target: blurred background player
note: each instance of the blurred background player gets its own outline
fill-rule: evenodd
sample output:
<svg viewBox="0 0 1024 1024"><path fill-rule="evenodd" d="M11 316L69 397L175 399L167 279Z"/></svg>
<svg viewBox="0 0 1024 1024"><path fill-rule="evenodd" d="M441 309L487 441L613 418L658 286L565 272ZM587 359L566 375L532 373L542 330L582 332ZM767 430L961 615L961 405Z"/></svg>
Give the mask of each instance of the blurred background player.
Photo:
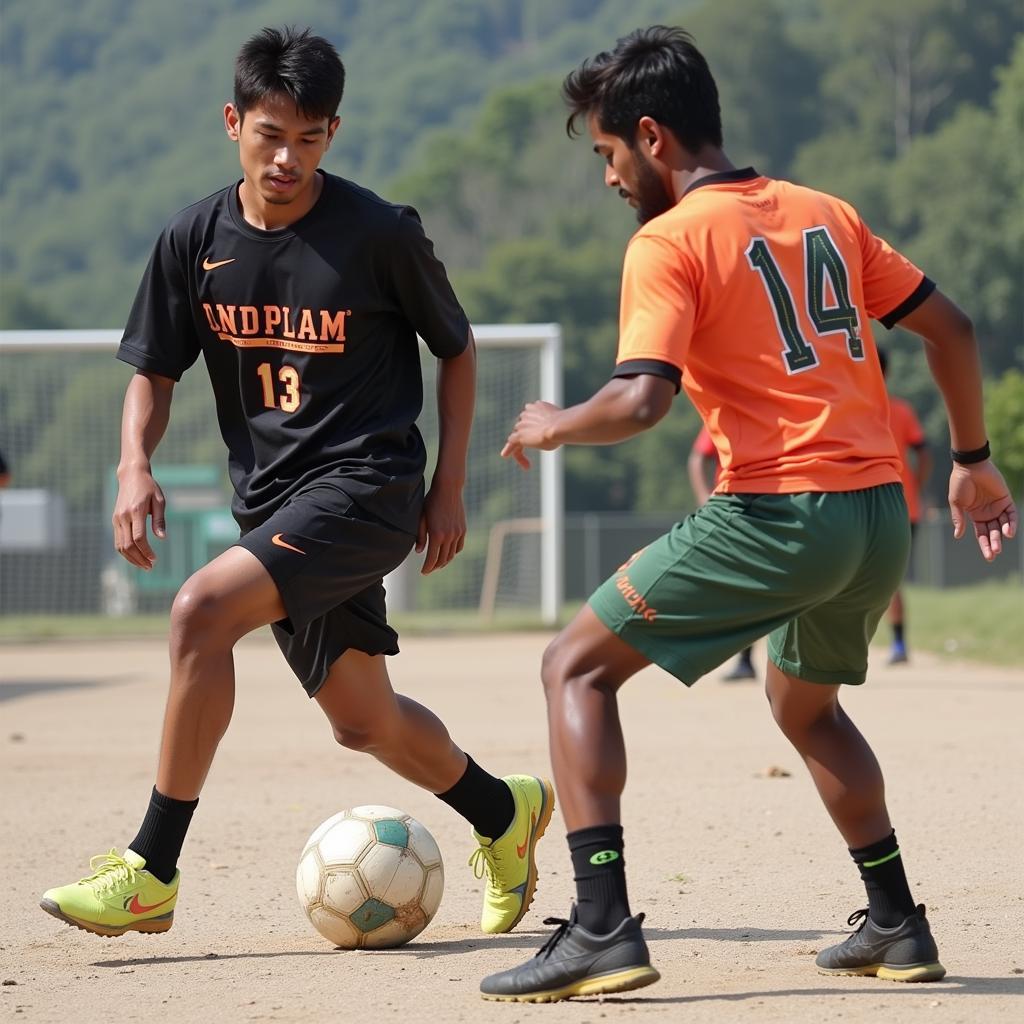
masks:
<svg viewBox="0 0 1024 1024"><path fill-rule="evenodd" d="M618 355L612 379L588 400L564 410L543 401L526 405L502 451L528 469L527 449L552 450L564 444L612 444L636 436L664 418L681 387L696 407L723 459L717 491L698 511L640 550L604 584L547 649L542 663L552 760L576 884L576 904L532 960L483 980L485 998L539 1002L639 988L658 980L641 928L644 915L631 916L625 878L620 799L626 782L626 754L616 698L620 686L653 662L688 686L762 635L769 635L766 691L774 719L803 760L861 875L869 905L848 918L860 928L845 941L819 951L815 964L823 973L873 975L899 981L935 981L945 974L923 905L914 903L886 804L884 780L875 755L839 702L841 686L865 682L869 642L903 576L910 538L898 455L888 423L886 392L868 320L904 327L924 338L929 367L947 407L953 451L949 498L956 538L972 527L983 558L993 560L1016 530L1017 512L1002 476L989 457L978 346L970 319L909 261L871 232L851 206L831 196L734 166L724 151L717 86L703 56L684 31L657 26L631 34L572 72L563 84L571 129L585 125L604 168L604 181L634 208L641 226L628 245L622 274ZM675 843L649 824L644 843Z"/></svg>
<svg viewBox="0 0 1024 1024"><path fill-rule="evenodd" d="M179 891L177 860L215 753L232 716L235 688L233 647L243 636L268 623L290 668L324 713L339 744L368 753L406 779L434 793L472 824L477 847L471 859L478 877L486 877L481 926L485 932L508 932L528 909L536 883L534 848L552 813L551 784L528 774L494 778L458 747L433 712L391 688L385 657L398 652L397 634L388 623L382 580L415 548L425 553L422 573L443 569L463 548L466 526L462 497L475 393L475 348L469 324L416 213L318 168L336 132L346 72L334 47L321 37L290 29L265 29L244 44L235 63L234 99L223 111L226 134L238 147L243 179L178 213L161 234L137 293L117 356L138 370L126 389L114 524L115 548L131 563L146 571L156 562L146 531L165 537L164 498L150 463L167 425L175 382L202 355L209 374L235 493L231 508L242 532L238 542L188 579L177 594L170 616L170 683L155 785L139 831L124 852L95 856L89 877L45 892L41 909L70 924L102 936L170 928ZM415 424L424 400L417 333L438 361L439 452L430 486L424 494L425 445Z"/></svg>
<svg viewBox="0 0 1024 1024"><path fill-rule="evenodd" d="M932 460L923 430L916 414L909 402L894 395L889 391L890 426L901 458L901 475L909 517L912 541L922 513L922 495L932 467ZM908 652L905 635L906 612L901 589L896 589L887 613L893 634L889 664L899 664L908 662ZM887 380L888 356L884 349L878 348L878 354L883 375Z"/></svg>
<svg viewBox="0 0 1024 1024"><path fill-rule="evenodd" d="M688 475L698 505L702 505L709 499L720 474L721 464L712 438L706 427L702 426L693 444L687 463ZM752 646L747 646L738 655L732 667L722 678L727 681L741 681L755 679L757 674L752 661Z"/></svg>

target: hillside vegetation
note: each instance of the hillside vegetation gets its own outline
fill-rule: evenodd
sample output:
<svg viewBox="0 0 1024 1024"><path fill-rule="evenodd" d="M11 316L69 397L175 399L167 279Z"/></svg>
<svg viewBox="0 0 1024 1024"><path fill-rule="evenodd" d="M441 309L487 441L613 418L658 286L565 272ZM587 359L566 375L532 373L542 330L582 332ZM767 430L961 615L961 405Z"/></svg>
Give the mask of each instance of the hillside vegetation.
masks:
<svg viewBox="0 0 1024 1024"><path fill-rule="evenodd" d="M577 400L601 384L613 362L622 247L635 226L630 210L602 186L602 166L585 140L567 140L558 88L565 72L633 27L658 21L683 25L694 33L719 79L728 151L734 162L835 192L854 202L874 229L899 246L972 315L979 333L1002 416L997 426L1011 446L1024 436L1024 377L1006 372L1022 365L1024 250L1024 29L1014 0L967 4L953 0L789 0L684 2L588 0L425 0L383 4L364 0L165 3L161 0L87 0L70 7L55 0L5 0L0 45L0 85L4 138L0 154L0 327L117 327L124 319L153 238L171 213L236 177L237 156L221 130L221 106L231 93L231 62L241 40L265 24L308 24L337 43L349 70L342 131L324 166L419 208L474 321L559 320L566 329L567 398ZM622 447L569 452L567 492L570 508L686 509L692 499L682 466L697 420L682 400L664 426ZM890 382L917 405L940 456L946 444L943 414L915 341L876 329L893 350Z"/></svg>

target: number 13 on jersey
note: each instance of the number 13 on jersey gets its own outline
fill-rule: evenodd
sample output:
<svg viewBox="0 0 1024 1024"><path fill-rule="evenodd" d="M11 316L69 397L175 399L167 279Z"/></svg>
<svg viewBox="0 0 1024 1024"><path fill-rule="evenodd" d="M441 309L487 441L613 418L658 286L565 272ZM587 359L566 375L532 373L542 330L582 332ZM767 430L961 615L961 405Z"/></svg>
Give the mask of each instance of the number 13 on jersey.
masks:
<svg viewBox="0 0 1024 1024"><path fill-rule="evenodd" d="M300 378L298 372L294 367L286 365L279 368L276 375L279 382L284 385L284 393L278 396L275 388L274 369L269 362L263 362L256 368L261 381L264 405L269 409L280 408L283 412L290 413L298 409L301 401Z"/></svg>
<svg viewBox="0 0 1024 1024"><path fill-rule="evenodd" d="M845 332L849 356L858 361L864 358L863 342L859 335L859 312L850 300L849 277L845 262L826 227L818 226L804 230L805 300L809 317L819 335ZM785 280L766 240L755 236L745 252L749 265L761 275L784 344L783 357L790 374L812 369L820 363L814 348L801 331L791 289ZM826 305L824 285L827 277L835 298L835 305Z"/></svg>

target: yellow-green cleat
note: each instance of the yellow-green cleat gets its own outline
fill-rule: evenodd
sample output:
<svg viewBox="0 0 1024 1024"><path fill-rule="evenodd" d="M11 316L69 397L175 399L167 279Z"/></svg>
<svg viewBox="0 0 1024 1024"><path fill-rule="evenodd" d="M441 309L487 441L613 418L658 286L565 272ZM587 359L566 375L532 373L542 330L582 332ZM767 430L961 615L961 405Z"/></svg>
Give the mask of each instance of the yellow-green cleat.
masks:
<svg viewBox="0 0 1024 1024"><path fill-rule="evenodd" d="M515 804L515 813L512 823L503 836L493 840L481 836L474 830L473 835L479 845L469 860L477 878L486 877L481 926L484 933L502 933L512 930L527 912L533 900L537 882L535 848L550 821L555 801L553 786L549 781L526 775L512 775L502 779L512 791Z"/></svg>
<svg viewBox="0 0 1024 1024"><path fill-rule="evenodd" d="M40 901L41 909L72 926L106 937L119 936L128 931L151 933L167 931L171 927L179 888L180 872L176 872L170 883L166 885L146 870L144 859L128 848L122 857L113 848L109 853L91 858L90 866L93 873L77 882L47 890Z"/></svg>

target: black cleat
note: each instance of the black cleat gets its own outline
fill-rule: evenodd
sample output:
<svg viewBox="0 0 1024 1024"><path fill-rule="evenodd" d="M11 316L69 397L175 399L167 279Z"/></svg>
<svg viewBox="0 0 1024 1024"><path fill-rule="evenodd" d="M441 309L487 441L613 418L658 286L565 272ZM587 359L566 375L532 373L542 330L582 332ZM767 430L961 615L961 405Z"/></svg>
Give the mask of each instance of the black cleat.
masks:
<svg viewBox="0 0 1024 1024"><path fill-rule="evenodd" d="M872 976L893 981L912 982L938 981L945 976L945 969L939 961L937 947L926 918L924 905L918 905L915 912L896 927L882 928L870 920L866 908L852 913L847 922L851 926L861 921L859 929L843 942L821 950L816 959L816 965L822 974Z"/></svg>
<svg viewBox="0 0 1024 1024"><path fill-rule="evenodd" d="M543 923L559 926L532 959L515 968L488 976L480 985L483 998L492 1000L531 1002L552 1002L572 997L621 992L640 988L658 981L661 975L650 964L649 952L640 927L644 918L644 914L624 919L613 932L604 935L591 933L578 924L575 906L569 920L548 917Z"/></svg>

